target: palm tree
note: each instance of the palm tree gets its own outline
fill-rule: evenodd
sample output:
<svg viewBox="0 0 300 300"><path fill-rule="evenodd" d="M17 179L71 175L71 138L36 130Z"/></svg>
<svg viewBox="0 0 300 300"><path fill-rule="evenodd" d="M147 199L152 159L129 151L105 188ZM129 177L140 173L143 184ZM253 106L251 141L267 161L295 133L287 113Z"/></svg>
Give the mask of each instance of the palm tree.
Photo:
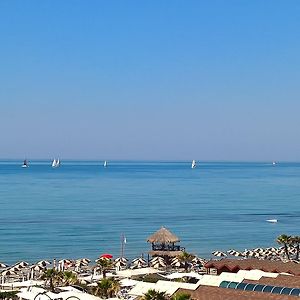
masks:
<svg viewBox="0 0 300 300"><path fill-rule="evenodd" d="M99 282L98 282L96 287L94 291L94 295L97 296L99 296L105 298L114 297L120 289L120 283L115 280L111 278L104 278Z"/></svg>
<svg viewBox="0 0 300 300"><path fill-rule="evenodd" d="M165 292L160 292L153 289L149 289L147 293L146 292L142 298L142 300L167 300L167 297Z"/></svg>
<svg viewBox="0 0 300 300"><path fill-rule="evenodd" d="M106 274L109 268L110 269L113 265L113 264L111 260L111 259L104 258L100 258L99 260L98 258L97 264L101 269L103 276L103 278L106 278Z"/></svg>
<svg viewBox="0 0 300 300"><path fill-rule="evenodd" d="M73 271L66 271L62 273L63 284L66 286L76 284L78 281L77 274L72 272Z"/></svg>
<svg viewBox="0 0 300 300"><path fill-rule="evenodd" d="M285 245L284 246L285 253L288 259L290 259L288 248L288 247L291 243L291 236L290 236L283 234L277 237L277 243L281 245Z"/></svg>
<svg viewBox="0 0 300 300"><path fill-rule="evenodd" d="M53 293L55 289L54 284L57 278L59 272L53 268L49 269L46 269L44 273L41 277L42 280L45 280L45 285L46 285L48 281L49 281L49 283L50 289Z"/></svg>
<svg viewBox="0 0 300 300"><path fill-rule="evenodd" d="M300 236L292 236L291 238L291 242L293 245L294 246L295 246L297 251L296 254L296 260L299 260L300 244Z"/></svg>
<svg viewBox="0 0 300 300"><path fill-rule="evenodd" d="M194 255L184 251L184 252L181 253L178 257L179 261L183 263L184 265L185 272L186 271L188 271L190 263L191 263L195 256Z"/></svg>
<svg viewBox="0 0 300 300"><path fill-rule="evenodd" d="M187 300L191 299L191 295L187 293L176 293L175 295L171 297L171 300Z"/></svg>

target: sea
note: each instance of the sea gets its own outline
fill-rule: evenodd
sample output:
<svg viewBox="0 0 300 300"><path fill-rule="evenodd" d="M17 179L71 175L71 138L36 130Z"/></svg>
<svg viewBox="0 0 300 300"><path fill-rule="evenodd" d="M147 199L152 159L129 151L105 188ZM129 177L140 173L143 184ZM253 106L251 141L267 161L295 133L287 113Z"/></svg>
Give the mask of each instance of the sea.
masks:
<svg viewBox="0 0 300 300"><path fill-rule="evenodd" d="M241 251L258 247L276 246L276 237L281 234L299 235L300 213L300 163L280 162L275 165L270 162L198 162L197 167L192 170L190 161L171 162L155 161L108 161L108 166L104 169L102 161L80 161L62 160L60 168L51 168L51 161L30 161L29 168L21 168L22 160L0 160L0 262L11 264L23 260L33 263L42 259L80 258L87 257L93 260L105 253L109 253L116 257L120 256L122 240L125 236L124 255L130 259L140 256L146 257L151 245L146 241L149 236L164 226L180 238L180 244L186 251L207 259L212 257L212 251L235 249ZM278 223L268 223L267 219L277 219Z"/></svg>

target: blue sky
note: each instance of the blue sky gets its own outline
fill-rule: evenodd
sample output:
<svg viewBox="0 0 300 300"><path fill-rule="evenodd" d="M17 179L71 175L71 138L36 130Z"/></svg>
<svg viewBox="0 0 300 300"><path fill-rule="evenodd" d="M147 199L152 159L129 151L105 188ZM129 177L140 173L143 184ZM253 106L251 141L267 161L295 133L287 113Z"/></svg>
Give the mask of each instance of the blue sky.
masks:
<svg viewBox="0 0 300 300"><path fill-rule="evenodd" d="M74 0L58 1L27 1L1 0L0 5L0 136L0 158L50 158L57 156L64 158L108 159L257 160L300 160L300 141L299 137L300 121L299 81L300 77L300 1L255 0L247 1L185 1L181 0L125 1L80 1Z"/></svg>

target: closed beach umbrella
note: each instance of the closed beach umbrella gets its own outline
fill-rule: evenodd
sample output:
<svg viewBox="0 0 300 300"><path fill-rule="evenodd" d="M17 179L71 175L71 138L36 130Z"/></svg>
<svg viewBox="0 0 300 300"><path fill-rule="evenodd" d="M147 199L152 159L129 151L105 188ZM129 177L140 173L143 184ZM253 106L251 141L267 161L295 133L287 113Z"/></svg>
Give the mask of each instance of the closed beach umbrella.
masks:
<svg viewBox="0 0 300 300"><path fill-rule="evenodd" d="M217 257L226 257L227 255L227 254L221 251L215 251L211 253L213 254L212 255L216 256Z"/></svg>

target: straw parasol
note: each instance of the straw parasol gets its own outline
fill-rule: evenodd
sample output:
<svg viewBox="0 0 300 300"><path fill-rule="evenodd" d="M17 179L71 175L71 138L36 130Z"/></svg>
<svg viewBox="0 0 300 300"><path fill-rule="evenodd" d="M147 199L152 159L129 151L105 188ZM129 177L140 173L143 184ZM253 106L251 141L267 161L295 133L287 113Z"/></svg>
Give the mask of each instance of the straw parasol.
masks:
<svg viewBox="0 0 300 300"><path fill-rule="evenodd" d="M153 243L166 244L171 243L175 243L180 241L178 237L172 233L167 229L165 227L161 227L159 230L150 236L148 237L147 242Z"/></svg>

